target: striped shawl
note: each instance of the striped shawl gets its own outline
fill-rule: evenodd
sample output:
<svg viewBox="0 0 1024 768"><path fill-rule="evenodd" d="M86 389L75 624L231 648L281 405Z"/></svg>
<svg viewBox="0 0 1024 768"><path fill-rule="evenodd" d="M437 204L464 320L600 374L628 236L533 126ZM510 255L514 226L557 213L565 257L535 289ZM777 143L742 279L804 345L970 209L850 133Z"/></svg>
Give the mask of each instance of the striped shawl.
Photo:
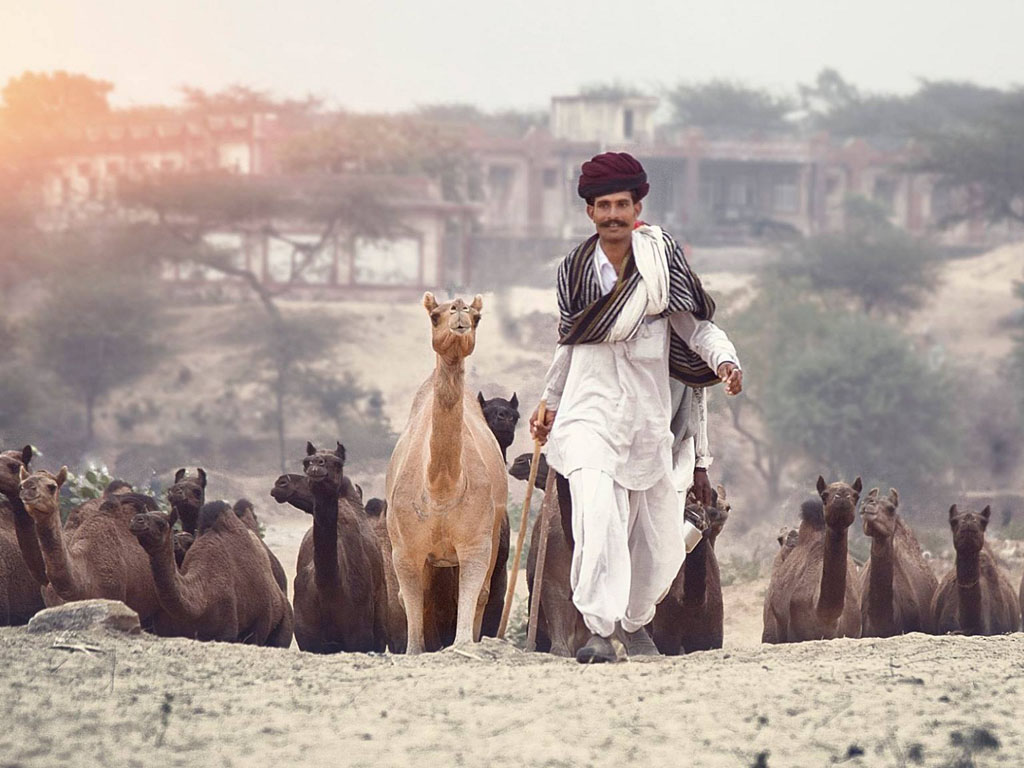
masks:
<svg viewBox="0 0 1024 768"><path fill-rule="evenodd" d="M602 288L593 262L598 240L596 233L572 251L561 263L558 270L557 287L560 316L559 329L559 344L600 343L613 340L611 333L616 321L642 281L631 250L627 255L614 289L606 295L602 295ZM664 317L679 311L690 311L698 320L712 320L716 304L703 287L698 276L691 270L679 245L666 233L659 231L668 263L668 307L658 315ZM672 377L692 387L706 387L720 382L717 375L673 330L671 337L669 372ZM626 338L632 338L640 328L641 318Z"/></svg>

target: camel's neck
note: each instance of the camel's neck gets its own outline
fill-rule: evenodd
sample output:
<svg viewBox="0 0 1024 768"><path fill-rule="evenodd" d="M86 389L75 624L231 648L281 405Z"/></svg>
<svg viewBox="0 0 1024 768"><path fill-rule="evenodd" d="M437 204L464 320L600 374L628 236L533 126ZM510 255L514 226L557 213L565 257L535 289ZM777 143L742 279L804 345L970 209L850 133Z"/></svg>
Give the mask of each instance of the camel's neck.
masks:
<svg viewBox="0 0 1024 768"><path fill-rule="evenodd" d="M710 545L707 539L702 539L692 551L686 555L684 566L684 580L683 591L684 603L696 605L702 605L706 602L707 582L707 558Z"/></svg>
<svg viewBox="0 0 1024 768"><path fill-rule="evenodd" d="M33 519L39 546L45 565L45 576L59 595L66 600L80 599L80 593L83 587L80 577L68 552L61 525L59 512L38 515Z"/></svg>
<svg viewBox="0 0 1024 768"><path fill-rule="evenodd" d="M338 489L330 490L322 486L313 486L314 506L313 542L314 550L315 580L319 589L332 588L338 584L340 570L339 569L338 522Z"/></svg>
<svg viewBox="0 0 1024 768"><path fill-rule="evenodd" d="M449 496L454 494L458 486L462 463L464 383L464 362L461 357L454 363L446 362L439 354L434 375L434 395L429 443L429 460L427 468L427 484L432 498Z"/></svg>
<svg viewBox="0 0 1024 768"><path fill-rule="evenodd" d="M192 569L185 575L180 574L174 555L173 537L169 536L157 547L147 551L160 607L176 620L188 623L197 622L205 611L202 584L204 575Z"/></svg>
<svg viewBox="0 0 1024 768"><path fill-rule="evenodd" d="M835 624L843 612L846 589L847 563L847 528L836 530L826 527L824 543L824 553L818 603L816 610L818 618L824 623Z"/></svg>
<svg viewBox="0 0 1024 768"><path fill-rule="evenodd" d="M42 587L48 583L45 566L45 562L41 551L34 521L29 515L18 493L13 494L5 494L12 508L15 526L16 536L24 562L31 575Z"/></svg>
<svg viewBox="0 0 1024 768"><path fill-rule="evenodd" d="M877 630L884 633L895 633L894 598L893 584L894 572L894 537L873 537L871 547L870 570L868 589L868 614Z"/></svg>
<svg viewBox="0 0 1024 768"><path fill-rule="evenodd" d="M956 561L956 577L958 597L958 619L961 631L968 632L982 632L982 591L980 583L981 570L980 563L980 553L961 554L957 552Z"/></svg>
<svg viewBox="0 0 1024 768"><path fill-rule="evenodd" d="M180 504L176 506L172 506L172 510L181 522L183 531L195 536L200 508L184 504Z"/></svg>

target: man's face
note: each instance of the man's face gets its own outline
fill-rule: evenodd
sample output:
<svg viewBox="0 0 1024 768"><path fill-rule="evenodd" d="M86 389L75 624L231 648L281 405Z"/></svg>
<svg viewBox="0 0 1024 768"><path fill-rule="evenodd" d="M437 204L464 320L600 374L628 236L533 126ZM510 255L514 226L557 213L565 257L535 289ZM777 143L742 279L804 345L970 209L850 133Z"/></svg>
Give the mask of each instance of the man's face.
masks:
<svg viewBox="0 0 1024 768"><path fill-rule="evenodd" d="M636 221L642 211L642 204L638 202L634 203L630 191L625 191L606 195L595 198L593 204L587 206L587 214L595 224L599 235L603 241L612 242L620 241L630 238Z"/></svg>

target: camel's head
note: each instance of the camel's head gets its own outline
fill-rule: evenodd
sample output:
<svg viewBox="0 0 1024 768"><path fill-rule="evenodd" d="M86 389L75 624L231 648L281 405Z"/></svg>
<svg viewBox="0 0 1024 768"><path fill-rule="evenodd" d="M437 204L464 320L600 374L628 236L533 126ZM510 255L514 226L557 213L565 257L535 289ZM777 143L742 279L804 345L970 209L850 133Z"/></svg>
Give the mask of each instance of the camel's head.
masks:
<svg viewBox="0 0 1024 768"><path fill-rule="evenodd" d="M173 543L175 560L178 566L181 566L188 551L195 542L195 538L193 534L183 531L178 531L173 534Z"/></svg>
<svg viewBox="0 0 1024 768"><path fill-rule="evenodd" d="M532 453L523 453L515 458L512 465L508 471L511 476L519 480L528 481L532 463ZM545 453L541 453L538 465L536 480L537 487L542 489L546 487L547 476L549 471Z"/></svg>
<svg viewBox="0 0 1024 768"><path fill-rule="evenodd" d="M430 317L432 325L432 345L435 352L448 362L454 362L471 354L474 350L476 330L480 320L482 305L482 295L476 295L472 303L468 305L460 298L439 305L433 294L428 292L424 294L423 303Z"/></svg>
<svg viewBox="0 0 1024 768"><path fill-rule="evenodd" d="M129 530L138 540L141 546L148 552L157 551L169 544L172 536L172 529L167 516L160 512L143 512L135 515L129 523Z"/></svg>
<svg viewBox="0 0 1024 768"><path fill-rule="evenodd" d="M205 489L207 485L207 476L203 468L197 468L197 476L193 478L187 476L185 468L181 468L176 472L173 483L167 491L168 499L171 505L180 515L182 510L188 510L196 512L201 508L205 501Z"/></svg>
<svg viewBox="0 0 1024 768"><path fill-rule="evenodd" d="M799 533L798 529L787 527L782 527L779 532L777 539L781 549L786 550L790 550L795 547L799 537Z"/></svg>
<svg viewBox="0 0 1024 768"><path fill-rule="evenodd" d="M366 503L364 508L367 516L374 518L379 518L386 515L387 507L387 503L385 500L378 498L371 498Z"/></svg>
<svg viewBox="0 0 1024 768"><path fill-rule="evenodd" d="M495 436L503 452L509 447L514 440L516 426L520 417L517 394L513 393L512 397L508 400L498 397L488 400L484 398L483 393L479 391L478 400L489 428Z"/></svg>
<svg viewBox="0 0 1024 768"><path fill-rule="evenodd" d="M857 503L862 486L861 478L857 477L852 485L840 481L828 484L819 476L816 487L822 501L825 524L834 530L839 530L847 528L854 522Z"/></svg>
<svg viewBox="0 0 1024 768"><path fill-rule="evenodd" d="M307 514L313 514L315 501L309 486L308 478L304 475L291 473L282 475L278 477L270 494L279 504L289 503Z"/></svg>
<svg viewBox="0 0 1024 768"><path fill-rule="evenodd" d="M56 475L44 470L40 470L30 473L23 467L20 469L19 476L20 483L19 496L32 518L47 518L54 515L59 515L59 490L68 477L68 471L65 465Z"/></svg>
<svg viewBox="0 0 1024 768"><path fill-rule="evenodd" d="M709 527L705 535L713 545L728 519L731 509L724 486L719 484L713 492L712 497L712 506L706 509L709 522Z"/></svg>
<svg viewBox="0 0 1024 768"><path fill-rule="evenodd" d="M247 499L244 498L237 500L233 507L236 516L249 528L254 532L259 533L259 523L254 509L254 505Z"/></svg>
<svg viewBox="0 0 1024 768"><path fill-rule="evenodd" d="M344 447L340 442L336 442L336 449L332 451L326 449L318 450L311 442L307 442L306 456L302 460L305 475L308 480L311 490L325 484L337 490L341 490L346 452Z"/></svg>
<svg viewBox="0 0 1024 768"><path fill-rule="evenodd" d="M953 535L954 547L958 555L975 554L980 551L984 545L985 533L991 514L990 506L984 507L980 513L970 509L959 510L954 503L949 510L949 520Z"/></svg>
<svg viewBox="0 0 1024 768"><path fill-rule="evenodd" d="M880 496L878 488L872 488L862 502L860 511L864 533L871 538L888 539L893 537L895 532L899 499L897 490L892 488L887 496Z"/></svg>
<svg viewBox="0 0 1024 768"><path fill-rule="evenodd" d="M126 494L134 492L132 486L127 481L119 479L114 479L107 485L102 494L105 499L113 496Z"/></svg>
<svg viewBox="0 0 1024 768"><path fill-rule="evenodd" d="M12 498L18 495L20 487L20 475L22 468L27 469L33 455L33 450L30 444L19 450L11 450L0 452L0 492Z"/></svg>
<svg viewBox="0 0 1024 768"><path fill-rule="evenodd" d="M156 499L148 495L131 492L115 494L106 498L103 503L105 505L115 505L124 511L133 515L160 511Z"/></svg>

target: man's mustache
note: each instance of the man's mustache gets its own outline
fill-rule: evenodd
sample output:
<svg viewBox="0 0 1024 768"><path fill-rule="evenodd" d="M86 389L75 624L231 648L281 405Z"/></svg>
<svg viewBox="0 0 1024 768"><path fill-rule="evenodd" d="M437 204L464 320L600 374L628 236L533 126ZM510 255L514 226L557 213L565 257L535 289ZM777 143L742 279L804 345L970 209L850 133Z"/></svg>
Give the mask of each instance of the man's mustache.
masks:
<svg viewBox="0 0 1024 768"><path fill-rule="evenodd" d="M624 227L628 226L626 222L621 220L609 220L597 225L601 228L609 227L615 225Z"/></svg>

